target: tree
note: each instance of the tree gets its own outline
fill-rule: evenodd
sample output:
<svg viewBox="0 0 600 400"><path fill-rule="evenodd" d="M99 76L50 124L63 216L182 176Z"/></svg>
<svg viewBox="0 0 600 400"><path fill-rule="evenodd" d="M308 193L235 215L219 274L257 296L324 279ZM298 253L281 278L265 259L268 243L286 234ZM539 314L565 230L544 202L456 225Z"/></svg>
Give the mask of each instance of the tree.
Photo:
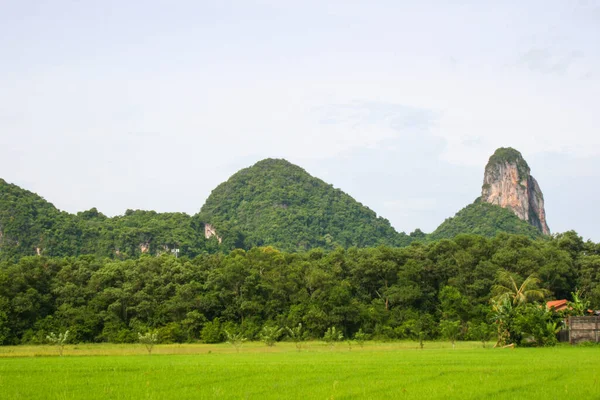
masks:
<svg viewBox="0 0 600 400"><path fill-rule="evenodd" d="M455 342L457 338L460 331L460 321L456 320L455 321L451 320L442 320L440 323L440 332L444 338L451 341L453 349L455 348Z"/></svg>
<svg viewBox="0 0 600 400"><path fill-rule="evenodd" d="M294 327L295 328L286 327L287 332L290 339L294 342L298 352L299 351L301 350L302 343L304 340L302 323L299 323L298 326Z"/></svg>
<svg viewBox="0 0 600 400"><path fill-rule="evenodd" d="M63 350L69 335L69 330L68 330L63 333L60 333L57 335L53 332L46 336L46 338L52 345L56 345L60 356L64 355L63 354Z"/></svg>
<svg viewBox="0 0 600 400"><path fill-rule="evenodd" d="M152 331L149 331L144 334L142 334L138 332L138 339L140 343L144 345L150 356L151 354L154 346L158 341L158 334L156 330Z"/></svg>
<svg viewBox="0 0 600 400"><path fill-rule="evenodd" d="M506 270L501 269L497 272L496 283L491 290L495 294L494 299L497 302L502 302L506 299L511 301L513 306L517 306L535 300L543 300L545 296L549 293L546 289L540 289L539 286L540 280L533 274L530 275L519 284L520 279L517 275L513 274Z"/></svg>
<svg viewBox="0 0 600 400"><path fill-rule="evenodd" d="M362 348L363 347L366 340L367 340L367 335L362 331L362 327L358 332L355 333L354 338L354 339L358 345Z"/></svg>
<svg viewBox="0 0 600 400"><path fill-rule="evenodd" d="M268 346L270 347L274 346L277 341L281 335L283 329L272 326L263 326L260 336L261 340Z"/></svg>
<svg viewBox="0 0 600 400"><path fill-rule="evenodd" d="M511 341L511 336L509 326L513 309L512 303L509 301L508 297L504 297L500 300L491 299L492 307L491 318L496 326L497 334L497 341L494 347L503 346L507 344Z"/></svg>
<svg viewBox="0 0 600 400"><path fill-rule="evenodd" d="M470 337L481 342L484 349L486 346L486 342L489 341L493 333L493 327L485 322L481 322L478 324L470 322L468 324L468 332Z"/></svg>
<svg viewBox="0 0 600 400"><path fill-rule="evenodd" d="M242 333L230 333L229 331L225 330L225 331L227 338L227 343L231 344L236 350L239 354L239 350L242 345L242 344L248 339L244 337Z"/></svg>
<svg viewBox="0 0 600 400"><path fill-rule="evenodd" d="M572 298L573 300L567 302L567 311L566 311L568 315L577 316L582 316L586 315L587 311L590 306L590 302L582 299L581 293L578 289L574 292L571 292Z"/></svg>
<svg viewBox="0 0 600 400"><path fill-rule="evenodd" d="M324 335L323 340L332 348L334 347L336 342L341 341L342 341L344 336L342 332L336 330L335 326L333 327L328 328Z"/></svg>

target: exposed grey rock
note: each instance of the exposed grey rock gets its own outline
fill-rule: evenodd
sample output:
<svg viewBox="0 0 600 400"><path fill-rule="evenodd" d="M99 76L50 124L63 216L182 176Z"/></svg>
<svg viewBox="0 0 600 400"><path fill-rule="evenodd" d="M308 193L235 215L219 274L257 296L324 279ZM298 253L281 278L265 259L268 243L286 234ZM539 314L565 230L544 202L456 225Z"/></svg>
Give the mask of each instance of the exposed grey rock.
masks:
<svg viewBox="0 0 600 400"><path fill-rule="evenodd" d="M490 158L485 170L484 181L482 189L482 201L497 205L511 210L522 220L526 221L537 228L546 235L550 234L546 219L543 194L537 182L530 173L530 169L520 152L511 148L499 148Z"/></svg>

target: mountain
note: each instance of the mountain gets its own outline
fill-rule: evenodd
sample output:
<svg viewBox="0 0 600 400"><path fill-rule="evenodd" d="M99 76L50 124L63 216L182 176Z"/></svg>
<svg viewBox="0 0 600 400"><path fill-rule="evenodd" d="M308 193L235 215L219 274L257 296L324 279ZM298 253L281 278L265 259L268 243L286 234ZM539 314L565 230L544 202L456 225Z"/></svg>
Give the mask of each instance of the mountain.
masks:
<svg viewBox="0 0 600 400"><path fill-rule="evenodd" d="M518 218L534 226L547 236L551 233L547 224L545 211L543 194L538 183L530 173L530 169L520 152L512 148L499 148L490 158L485 170L481 199L485 202L497 205L512 211Z"/></svg>
<svg viewBox="0 0 600 400"><path fill-rule="evenodd" d="M488 237L493 237L502 232L514 234L524 235L533 239L539 238L543 236L541 232L536 228L518 218L512 211L499 206L487 203L478 198L475 202L467 206L461 210L452 218L447 219L432 233L428 236L428 240L435 240L452 238L458 235L467 233L480 235Z"/></svg>
<svg viewBox="0 0 600 400"><path fill-rule="evenodd" d="M205 240L203 226L195 219L185 213L157 213L153 211L128 210L123 216L108 218L94 208L77 214L71 214L61 211L38 195L0 179L0 260L15 260L21 257L31 255L62 256L75 256L85 254L91 254L102 257L121 258L137 257L144 253L159 254L179 248L182 254L192 256L209 251L216 251L218 244L215 240Z"/></svg>
<svg viewBox="0 0 600 400"><path fill-rule="evenodd" d="M299 167L281 159L266 159L236 173L225 182L214 189L199 213L199 219L207 224L210 229L207 235L218 235L225 242L235 240L238 247L270 245L286 251L302 250L316 247L331 248L337 246L348 247L355 246L362 247L383 244L395 246L407 245L412 239L405 234L396 232L387 220L379 217L373 211L359 203L347 194L312 176Z"/></svg>
<svg viewBox="0 0 600 400"><path fill-rule="evenodd" d="M48 233L65 218L65 215L44 199L36 194L0 179L0 259L8 259L22 255L32 255L41 253L40 244L48 240Z"/></svg>
<svg viewBox="0 0 600 400"><path fill-rule="evenodd" d="M419 229L409 235L395 231L389 222L342 191L312 176L301 168L282 159L267 159L239 171L214 189L199 213L193 216L182 213L158 213L153 211L127 210L126 215L109 218L94 208L74 215L61 211L38 195L0 179L0 260L14 260L27 255L70 256L89 254L101 257L120 258L138 257L143 254L155 255L179 251L179 255L193 257L200 254L261 246L272 246L287 251L305 250L317 247L327 249L384 245L405 246L412 242L449 238L461 233L473 233L491 237L500 232L521 234L534 238L549 234L544 207L543 195L526 162L518 151L510 148L500 148L490 158L485 170L481 198L442 223L431 235L425 235Z"/></svg>
<svg viewBox="0 0 600 400"><path fill-rule="evenodd" d="M524 235L533 238L538 238L551 234L546 222L543 194L537 182L530 173L530 169L520 152L512 148L498 148L489 159L484 172L484 182L482 188L482 195L472 204L459 211L453 218L446 219L433 233L428 236L428 240L434 240L452 237L462 233L478 234L491 237L501 232Z"/></svg>

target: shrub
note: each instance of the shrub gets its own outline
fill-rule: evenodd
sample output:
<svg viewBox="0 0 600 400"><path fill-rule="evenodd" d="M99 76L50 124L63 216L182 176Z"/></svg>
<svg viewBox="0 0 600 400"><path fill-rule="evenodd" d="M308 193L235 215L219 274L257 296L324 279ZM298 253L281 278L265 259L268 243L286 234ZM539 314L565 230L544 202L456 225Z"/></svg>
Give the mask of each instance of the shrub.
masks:
<svg viewBox="0 0 600 400"><path fill-rule="evenodd" d="M366 334L361 330L363 329L359 329L359 331L355 333L354 338L354 339L358 345L362 348L363 347L365 342L367 339L367 334Z"/></svg>
<svg viewBox="0 0 600 400"><path fill-rule="evenodd" d="M201 332L201 336L202 340L206 343L219 343L223 342L224 336L221 328L221 324L219 318L215 318L214 320L205 324Z"/></svg>
<svg viewBox="0 0 600 400"><path fill-rule="evenodd" d="M270 347L274 346L276 342L281 335L283 329L271 326L264 326L261 332L260 337L261 341L263 341L266 345Z"/></svg>
<svg viewBox="0 0 600 400"><path fill-rule="evenodd" d="M147 333L143 334L142 334L138 332L138 338L139 342L145 346L150 356L154 346L158 341L158 334L156 330L153 331L148 331Z"/></svg>
<svg viewBox="0 0 600 400"><path fill-rule="evenodd" d="M53 332L46 336L46 338L52 345L56 345L60 356L64 355L63 354L63 350L69 335L69 330L68 330L63 333L60 333L57 335Z"/></svg>
<svg viewBox="0 0 600 400"><path fill-rule="evenodd" d="M344 337L343 333L339 331L334 327L329 327L324 335L323 340L332 348L334 347L336 342L341 341L342 341Z"/></svg>
<svg viewBox="0 0 600 400"><path fill-rule="evenodd" d="M286 327L286 328L288 335L288 336L295 344L298 352L299 350L300 352L304 338L304 335L302 323L300 323L295 327L294 328Z"/></svg>
<svg viewBox="0 0 600 400"><path fill-rule="evenodd" d="M236 350L236 352L239 352L239 350L242 345L242 344L248 339L244 337L242 333L230 333L230 332L226 330L225 332L227 337L227 343L231 344Z"/></svg>

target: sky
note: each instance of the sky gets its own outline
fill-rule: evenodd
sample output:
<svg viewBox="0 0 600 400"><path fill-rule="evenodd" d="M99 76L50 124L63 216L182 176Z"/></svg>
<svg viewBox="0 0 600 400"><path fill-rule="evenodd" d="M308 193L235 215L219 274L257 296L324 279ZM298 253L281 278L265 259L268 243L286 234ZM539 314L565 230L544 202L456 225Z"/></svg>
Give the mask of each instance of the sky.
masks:
<svg viewBox="0 0 600 400"><path fill-rule="evenodd" d="M548 223L553 233L575 229L583 238L600 242L599 184L600 180L600 0L454 1L257 0L181 1L136 0L70 1L0 0L0 177L43 196L63 211L76 212L96 207L108 216L123 214L127 208L197 213L213 188L239 170L265 158L284 158L345 192L390 221L398 231L410 232L418 228L428 233L480 195L485 163L496 148L511 146L522 152L545 196Z"/></svg>

